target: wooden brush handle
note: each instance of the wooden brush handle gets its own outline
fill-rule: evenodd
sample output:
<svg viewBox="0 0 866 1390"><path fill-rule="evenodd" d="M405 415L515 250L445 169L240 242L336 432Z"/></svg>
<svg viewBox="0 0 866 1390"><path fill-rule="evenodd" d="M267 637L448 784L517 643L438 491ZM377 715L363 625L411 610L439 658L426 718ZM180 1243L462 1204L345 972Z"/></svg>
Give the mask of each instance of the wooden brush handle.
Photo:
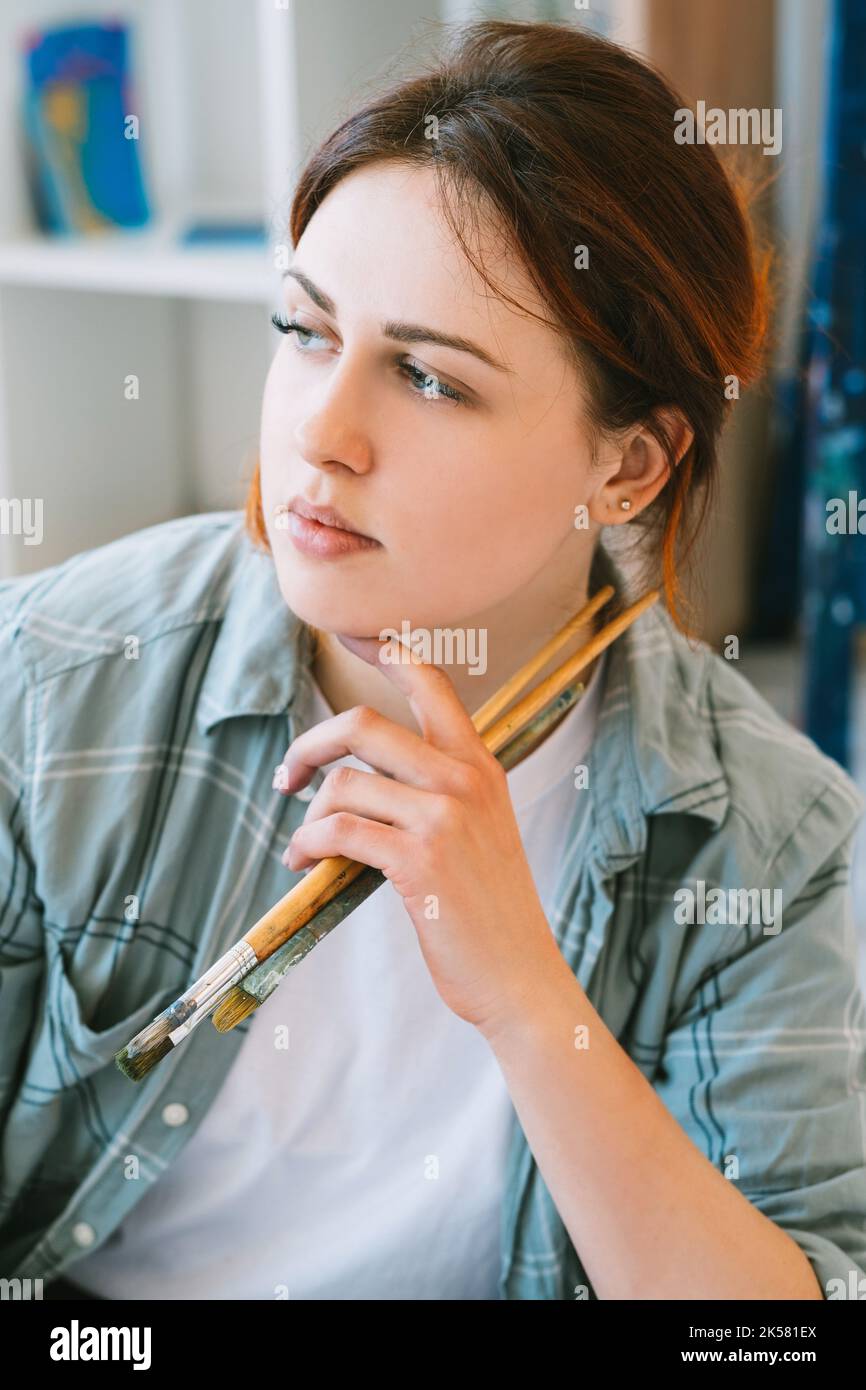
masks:
<svg viewBox="0 0 866 1390"><path fill-rule="evenodd" d="M660 598L660 590L650 590L605 626L582 648L565 661L561 666L545 679L510 711L488 727L481 737L492 753L497 753L533 717L551 700L567 687L585 667L589 664L646 610Z"/></svg>
<svg viewBox="0 0 866 1390"><path fill-rule="evenodd" d="M252 948L260 962L267 957L308 922L367 866L342 855L323 858L315 865L244 934L244 939Z"/></svg>

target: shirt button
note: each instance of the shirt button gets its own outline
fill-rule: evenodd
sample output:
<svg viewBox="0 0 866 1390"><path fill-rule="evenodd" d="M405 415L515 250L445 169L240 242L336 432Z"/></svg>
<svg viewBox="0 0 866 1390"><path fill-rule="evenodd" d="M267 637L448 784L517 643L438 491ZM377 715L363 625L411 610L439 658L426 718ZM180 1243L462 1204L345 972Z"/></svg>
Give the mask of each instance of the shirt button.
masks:
<svg viewBox="0 0 866 1390"><path fill-rule="evenodd" d="M164 1108L162 1112L162 1118L165 1124L174 1127L185 1124L189 1117L189 1112L186 1106L181 1103L169 1103Z"/></svg>
<svg viewBox="0 0 866 1390"><path fill-rule="evenodd" d="M95 1241L96 1235L94 1228L88 1223L84 1222L79 1222L72 1228L72 1237L76 1244L82 1247L90 1246Z"/></svg>

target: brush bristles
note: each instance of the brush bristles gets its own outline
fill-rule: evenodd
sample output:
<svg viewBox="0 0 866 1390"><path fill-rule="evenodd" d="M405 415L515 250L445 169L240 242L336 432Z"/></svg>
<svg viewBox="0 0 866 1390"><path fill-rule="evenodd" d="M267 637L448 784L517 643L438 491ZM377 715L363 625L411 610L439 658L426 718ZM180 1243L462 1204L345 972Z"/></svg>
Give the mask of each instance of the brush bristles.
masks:
<svg viewBox="0 0 866 1390"><path fill-rule="evenodd" d="M123 1051L124 1055L134 1057L140 1053L146 1053L153 1047L157 1046L163 1039L167 1038L172 1029L177 1026L177 1022L168 1017L168 1010L149 1024L131 1039Z"/></svg>
<svg viewBox="0 0 866 1390"><path fill-rule="evenodd" d="M127 1078L136 1082L141 1080L146 1075L172 1050L173 1045L170 1038L166 1035L156 1045L145 1051L137 1051L134 1056L129 1055L128 1046L115 1054L115 1060L118 1067Z"/></svg>
<svg viewBox="0 0 866 1390"><path fill-rule="evenodd" d="M248 993L240 986L235 986L215 1010L212 1017L213 1026L220 1032L230 1031L258 1008L260 1001Z"/></svg>

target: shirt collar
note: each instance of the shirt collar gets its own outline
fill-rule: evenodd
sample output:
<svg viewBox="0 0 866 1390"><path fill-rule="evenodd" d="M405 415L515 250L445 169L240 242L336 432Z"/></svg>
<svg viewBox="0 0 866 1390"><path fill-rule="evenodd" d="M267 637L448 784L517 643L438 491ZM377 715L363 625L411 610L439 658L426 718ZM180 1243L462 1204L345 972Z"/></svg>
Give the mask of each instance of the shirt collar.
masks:
<svg viewBox="0 0 866 1390"><path fill-rule="evenodd" d="M241 525L216 588L224 595L223 613L199 696L195 719L200 733L207 734L222 720L245 715L287 715L298 691L298 671L311 663L313 646L311 631L287 605L278 584L273 556L255 546Z"/></svg>
<svg viewBox="0 0 866 1390"><path fill-rule="evenodd" d="M712 652L704 642L689 641L677 628L660 601L638 618L609 648L607 681L588 764L589 786L604 789L594 800L599 843L606 870L623 869L647 848L648 816L679 813L699 816L718 829L726 815L730 798L727 778L715 748L709 680ZM622 569L602 545L598 546L590 586L593 592L604 583L613 583L625 606L631 597Z"/></svg>
<svg viewBox="0 0 866 1390"><path fill-rule="evenodd" d="M703 818L716 827L723 821L729 802L728 783L713 744L707 683L709 650L703 642L691 647L659 602L632 624L608 649L606 684L588 764L590 786L605 789L595 800L597 831L607 863L621 867L645 850L648 815L686 812ZM294 703L308 691L313 649L311 630L289 609L279 587L272 555L254 546L241 526L217 585L226 595L222 620L203 681L196 717L199 730L206 734L222 720L243 715L288 715ZM603 583L612 583L625 604L629 587L622 570L604 545L598 545L589 586L594 593Z"/></svg>

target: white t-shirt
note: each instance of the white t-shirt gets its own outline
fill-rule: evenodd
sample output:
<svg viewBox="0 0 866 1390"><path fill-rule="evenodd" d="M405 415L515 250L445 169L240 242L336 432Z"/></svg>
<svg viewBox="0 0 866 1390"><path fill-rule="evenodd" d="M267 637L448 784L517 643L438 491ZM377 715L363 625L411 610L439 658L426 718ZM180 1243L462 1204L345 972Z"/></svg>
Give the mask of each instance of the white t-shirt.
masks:
<svg viewBox="0 0 866 1390"><path fill-rule="evenodd" d="M387 880L299 963L252 1017L249 1031L207 1115L168 1169L103 1245L68 1268L69 1277L84 1289L114 1299L497 1299L500 1212L509 1139L516 1118L498 1061L481 1033L446 1007L432 983L410 919L393 885ZM605 657L600 658L585 694L536 751L507 774L519 829L540 898L546 909L575 803L574 767L585 760L593 735L604 679ZM334 714L315 685L314 723ZM274 1045L279 1025L288 1025L288 1049ZM351 756L327 764L371 768Z"/></svg>

